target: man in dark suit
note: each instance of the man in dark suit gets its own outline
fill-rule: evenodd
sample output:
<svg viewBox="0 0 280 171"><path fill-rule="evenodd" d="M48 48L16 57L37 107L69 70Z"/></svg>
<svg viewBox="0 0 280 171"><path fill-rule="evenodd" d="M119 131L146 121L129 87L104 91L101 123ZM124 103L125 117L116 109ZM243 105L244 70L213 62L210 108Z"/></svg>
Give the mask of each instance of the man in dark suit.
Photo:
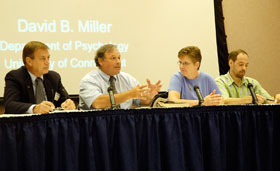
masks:
<svg viewBox="0 0 280 171"><path fill-rule="evenodd" d="M31 41L26 44L23 50L23 54L22 54L24 66L16 70L13 70L8 73L5 78L5 88L4 97L5 113L9 114L24 113L47 113L52 112L55 107L61 107L68 110L75 109L75 105L73 101L69 97L67 92L61 83L61 79L58 73L53 71L49 71L49 65L50 55L48 50L48 46L40 42L35 41Z"/></svg>

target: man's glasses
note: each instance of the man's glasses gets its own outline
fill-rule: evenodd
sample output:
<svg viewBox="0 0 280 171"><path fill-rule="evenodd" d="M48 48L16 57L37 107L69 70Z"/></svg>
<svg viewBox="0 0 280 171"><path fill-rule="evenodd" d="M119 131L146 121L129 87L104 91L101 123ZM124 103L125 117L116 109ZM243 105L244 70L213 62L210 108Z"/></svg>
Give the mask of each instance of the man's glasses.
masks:
<svg viewBox="0 0 280 171"><path fill-rule="evenodd" d="M104 58L112 61L122 60L121 59L120 57L111 57L109 58Z"/></svg>
<svg viewBox="0 0 280 171"><path fill-rule="evenodd" d="M179 61L176 63L180 66L183 65L184 67L192 63L187 62L183 62Z"/></svg>

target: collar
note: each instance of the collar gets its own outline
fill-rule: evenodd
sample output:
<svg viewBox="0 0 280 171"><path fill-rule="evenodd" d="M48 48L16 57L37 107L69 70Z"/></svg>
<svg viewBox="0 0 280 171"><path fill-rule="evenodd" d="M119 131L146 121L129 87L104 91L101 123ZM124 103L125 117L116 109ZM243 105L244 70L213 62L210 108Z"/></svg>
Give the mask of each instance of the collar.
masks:
<svg viewBox="0 0 280 171"><path fill-rule="evenodd" d="M27 70L31 78L32 82L32 84L35 84L35 79L36 81L37 76L36 76L29 71ZM43 80L45 80L43 78L43 74L40 78Z"/></svg>
<svg viewBox="0 0 280 171"><path fill-rule="evenodd" d="M227 74L226 73L228 80L229 78L230 84L231 85L233 85L234 84L238 86L232 78L229 72L229 70ZM247 87L248 82L248 78L247 80L245 76L244 76L241 81L241 86L244 85Z"/></svg>
<svg viewBox="0 0 280 171"><path fill-rule="evenodd" d="M105 81L109 82L109 80L111 76L108 75L102 71L98 68L97 71ZM112 76L116 79L114 80L117 80L117 75Z"/></svg>

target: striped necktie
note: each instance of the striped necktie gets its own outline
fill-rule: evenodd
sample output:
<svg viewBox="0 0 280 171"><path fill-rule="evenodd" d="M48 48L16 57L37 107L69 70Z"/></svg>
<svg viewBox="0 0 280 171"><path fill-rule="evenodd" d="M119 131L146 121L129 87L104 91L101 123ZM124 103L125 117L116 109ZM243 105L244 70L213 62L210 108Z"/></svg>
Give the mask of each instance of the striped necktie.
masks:
<svg viewBox="0 0 280 171"><path fill-rule="evenodd" d="M115 95L117 93L115 85L115 80L116 80L112 75L109 80L110 84L111 88L112 86L113 92Z"/></svg>
<svg viewBox="0 0 280 171"><path fill-rule="evenodd" d="M115 77L111 76L109 80L110 84L110 87L112 87L113 91L114 94L118 94L117 93L115 85L115 79L116 81ZM116 108L119 109L120 109L120 105L116 105Z"/></svg>

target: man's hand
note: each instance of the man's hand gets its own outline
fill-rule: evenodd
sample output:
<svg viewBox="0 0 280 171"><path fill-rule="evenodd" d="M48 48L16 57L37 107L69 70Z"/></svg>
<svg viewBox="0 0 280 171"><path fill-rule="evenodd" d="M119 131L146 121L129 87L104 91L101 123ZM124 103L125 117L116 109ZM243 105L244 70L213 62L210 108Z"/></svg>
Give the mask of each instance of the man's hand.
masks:
<svg viewBox="0 0 280 171"><path fill-rule="evenodd" d="M145 99L145 96L148 91L147 87L146 89L147 85L141 85L143 86L138 85L136 86L130 90L130 94L132 99L139 99L137 98L141 99Z"/></svg>
<svg viewBox="0 0 280 171"><path fill-rule="evenodd" d="M75 103L70 99L68 99L62 103L61 106L63 109L68 110L72 110L76 109Z"/></svg>
<svg viewBox="0 0 280 171"><path fill-rule="evenodd" d="M33 109L33 113L37 114L42 113L46 113L53 112L54 107L55 108L54 104L48 101L45 101L41 102L42 103L36 105Z"/></svg>
<svg viewBox="0 0 280 171"><path fill-rule="evenodd" d="M258 94L256 94L256 96L258 100L257 104L262 104L266 102L266 97L262 96Z"/></svg>
<svg viewBox="0 0 280 171"><path fill-rule="evenodd" d="M162 87L161 82L159 79L156 83L157 84L151 84L150 80L148 79L146 79L146 80L148 87L148 91L147 98L151 99L160 91L161 87Z"/></svg>
<svg viewBox="0 0 280 171"><path fill-rule="evenodd" d="M280 103L280 94L276 94L275 97L275 103Z"/></svg>

